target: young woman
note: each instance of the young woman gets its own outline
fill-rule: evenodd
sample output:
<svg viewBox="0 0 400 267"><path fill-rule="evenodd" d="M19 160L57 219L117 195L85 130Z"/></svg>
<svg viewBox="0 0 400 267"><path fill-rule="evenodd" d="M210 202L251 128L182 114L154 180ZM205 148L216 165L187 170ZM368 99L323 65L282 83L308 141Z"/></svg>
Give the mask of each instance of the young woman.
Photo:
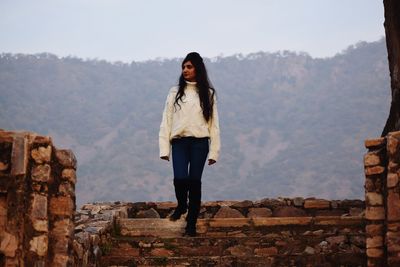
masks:
<svg viewBox="0 0 400 267"><path fill-rule="evenodd" d="M174 178L174 187L178 205L169 219L176 222L188 209L186 220L187 224L185 230L185 235L196 236L196 225L201 203L201 179L204 166L208 155L208 165L212 165L216 163L218 159L220 148L220 135L216 96L208 77L207 72L202 58L197 52L192 52L187 55L182 63L182 72L179 79L179 85L170 89L166 102L159 133L160 158L169 161L172 146L172 155Z"/></svg>

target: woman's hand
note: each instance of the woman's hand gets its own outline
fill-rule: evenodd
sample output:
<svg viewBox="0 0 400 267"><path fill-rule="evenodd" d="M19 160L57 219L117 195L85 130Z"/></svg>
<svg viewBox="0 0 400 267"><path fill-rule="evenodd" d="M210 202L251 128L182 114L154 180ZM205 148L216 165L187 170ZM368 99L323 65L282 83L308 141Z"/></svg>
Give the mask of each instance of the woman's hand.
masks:
<svg viewBox="0 0 400 267"><path fill-rule="evenodd" d="M217 162L213 159L209 159L208 161L208 165L212 165L216 163Z"/></svg>
<svg viewBox="0 0 400 267"><path fill-rule="evenodd" d="M161 159L169 161L169 157L167 156L164 156L160 157Z"/></svg>

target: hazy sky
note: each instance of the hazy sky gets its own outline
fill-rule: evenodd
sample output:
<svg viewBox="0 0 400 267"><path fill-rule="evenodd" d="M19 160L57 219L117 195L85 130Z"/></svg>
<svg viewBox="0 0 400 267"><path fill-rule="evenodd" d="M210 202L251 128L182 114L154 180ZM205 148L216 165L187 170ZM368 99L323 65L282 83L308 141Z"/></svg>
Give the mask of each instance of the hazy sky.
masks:
<svg viewBox="0 0 400 267"><path fill-rule="evenodd" d="M198 1L186 0L25 0L0 0L0 52L25 53L49 52L61 56L73 56L129 62L133 60L138 61L158 58L184 57L188 52L197 51L206 57L263 51L274 52L280 50L305 51L315 57L332 56L358 41L375 41L384 36L384 13L382 0L204 0Z"/></svg>

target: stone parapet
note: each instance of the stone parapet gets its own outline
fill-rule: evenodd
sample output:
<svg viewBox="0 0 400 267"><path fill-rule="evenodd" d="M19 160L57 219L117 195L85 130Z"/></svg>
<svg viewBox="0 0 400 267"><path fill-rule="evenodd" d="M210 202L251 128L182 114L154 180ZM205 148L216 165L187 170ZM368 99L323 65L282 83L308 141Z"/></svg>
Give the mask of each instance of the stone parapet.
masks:
<svg viewBox="0 0 400 267"><path fill-rule="evenodd" d="M73 212L75 208L75 181L66 181L61 174L66 168L75 173L76 169L76 161L72 152L66 152L65 158L75 163L67 165L55 155L66 151L57 149L53 144L50 137L42 136L29 132L9 132L0 130L0 254L3 258L4 266L68 266L74 264L71 256L74 231Z"/></svg>
<svg viewBox="0 0 400 267"><path fill-rule="evenodd" d="M366 241L368 262L368 266L400 266L400 186L399 182L400 170L400 132L391 132L385 137L374 139L366 140L365 144L368 149L368 153L364 156L365 182L365 205L366 203L365 217L367 221L366 230Z"/></svg>
<svg viewBox="0 0 400 267"><path fill-rule="evenodd" d="M265 199L257 201L211 201L202 203L202 217L197 221L198 238L181 237L185 226L185 215L178 221L172 222L165 218L177 206L174 202L100 203L85 204L76 212L75 223L74 255L77 266L113 266L160 265L173 266L178 265L191 266L213 265L216 261L234 265L240 263L244 266L265 266L266 260L274 262L275 266L289 266L293 263L315 266L323 264L353 264L361 262L361 266L366 266L365 224L363 202L358 200L333 201L321 200L322 205L313 205L313 212L319 211L329 203L329 211L339 207L345 209L338 215L319 215L311 216L291 210L281 213L276 212L278 207L292 207L295 203L301 208L307 200L279 198L281 199ZM251 209L263 209L267 207L271 209L270 213L256 212L249 216ZM229 208L238 212L225 212Z"/></svg>

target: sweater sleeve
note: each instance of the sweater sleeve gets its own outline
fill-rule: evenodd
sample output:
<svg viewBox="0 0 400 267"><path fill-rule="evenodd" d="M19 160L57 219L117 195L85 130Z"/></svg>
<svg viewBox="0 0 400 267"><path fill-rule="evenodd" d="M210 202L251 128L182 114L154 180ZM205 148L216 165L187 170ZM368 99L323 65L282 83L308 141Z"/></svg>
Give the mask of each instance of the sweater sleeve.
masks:
<svg viewBox="0 0 400 267"><path fill-rule="evenodd" d="M210 138L210 142L209 159L213 159L216 161L218 161L221 143L220 145L220 133L219 120L217 106L217 100L215 96L214 97L213 111L212 118L209 123Z"/></svg>
<svg viewBox="0 0 400 267"><path fill-rule="evenodd" d="M171 151L170 144L170 138L171 132L173 104L172 101L172 95L171 90L168 95L165 103L165 107L163 112L162 119L160 126L159 135L159 143L160 157L166 156L170 157L170 149Z"/></svg>

